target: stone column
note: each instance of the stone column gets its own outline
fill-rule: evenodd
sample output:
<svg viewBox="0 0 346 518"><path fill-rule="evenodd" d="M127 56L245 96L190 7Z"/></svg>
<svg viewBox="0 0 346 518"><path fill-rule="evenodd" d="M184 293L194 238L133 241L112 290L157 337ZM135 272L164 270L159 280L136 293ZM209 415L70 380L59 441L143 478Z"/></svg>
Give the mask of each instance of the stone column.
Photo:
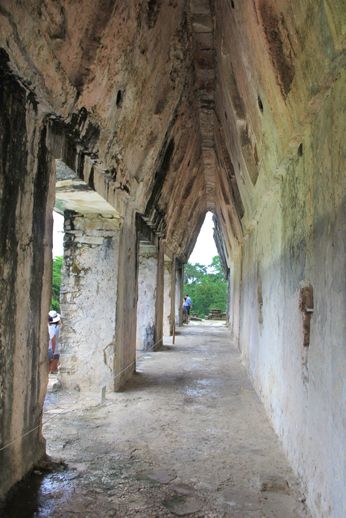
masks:
<svg viewBox="0 0 346 518"><path fill-rule="evenodd" d="M47 385L48 363L48 336L47 323L51 284L52 216L55 178L53 162L47 147L45 121L38 111L34 96L13 77L4 53L0 53L0 60L0 499L4 496L11 486L25 475L45 453L45 444L41 430L42 409Z"/></svg>
<svg viewBox="0 0 346 518"><path fill-rule="evenodd" d="M164 296L163 319L163 336L170 336L172 332L172 260L165 255L164 262Z"/></svg>
<svg viewBox="0 0 346 518"><path fill-rule="evenodd" d="M114 386L115 390L119 390L125 385L127 380L134 374L136 365L136 336L138 277L138 244L135 217L135 213L130 207L126 207L125 216L120 235L119 252L117 298L116 323L116 346L115 365Z"/></svg>
<svg viewBox="0 0 346 518"><path fill-rule="evenodd" d="M65 211L64 267L62 277L61 300L62 323L61 340L61 378L63 385L69 388L77 387L84 391L101 391L105 386L107 390L113 390L115 337L116 299L119 244L120 233L119 228L119 219L112 217L103 217L96 214L80 214L70 211Z"/></svg>
<svg viewBox="0 0 346 518"><path fill-rule="evenodd" d="M161 348L163 343L163 315L164 293L164 248L162 240L159 240L158 258L157 279L156 309L155 341L154 350L157 350Z"/></svg>
<svg viewBox="0 0 346 518"><path fill-rule="evenodd" d="M239 340L241 320L240 315L241 296L242 284L242 250L240 249L234 251L231 264L229 279L229 323L232 336L237 344Z"/></svg>
<svg viewBox="0 0 346 518"><path fill-rule="evenodd" d="M183 264L176 258L175 277L175 317L177 326L182 326L182 313L183 291L183 285L184 273Z"/></svg>
<svg viewBox="0 0 346 518"><path fill-rule="evenodd" d="M176 325L175 320L176 295L176 261L174 255L171 262L171 274L170 283L171 287L170 292L171 310L170 323L170 333L172 336L173 332L173 328Z"/></svg>
<svg viewBox="0 0 346 518"><path fill-rule="evenodd" d="M158 249L157 245L140 242L139 248L138 283L137 321L137 350L152 350L155 343L156 311L157 281L158 271Z"/></svg>

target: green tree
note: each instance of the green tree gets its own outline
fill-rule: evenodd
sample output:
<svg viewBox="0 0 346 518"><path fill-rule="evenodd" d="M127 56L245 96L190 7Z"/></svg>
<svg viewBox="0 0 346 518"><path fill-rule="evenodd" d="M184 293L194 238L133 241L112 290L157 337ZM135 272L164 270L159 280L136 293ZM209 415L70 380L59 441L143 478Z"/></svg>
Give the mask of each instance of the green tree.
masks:
<svg viewBox="0 0 346 518"><path fill-rule="evenodd" d="M207 266L199 264L200 263L186 263L184 269L184 283L187 284L200 283L203 279L203 278L207 273Z"/></svg>
<svg viewBox="0 0 346 518"><path fill-rule="evenodd" d="M227 303L228 284L224 276L219 256L214 256L210 265L206 266L195 263L196 264L186 263L184 271L184 292L189 294L192 300L193 307L191 312L203 318L211 311L209 310L217 308L224 312L226 311Z"/></svg>
<svg viewBox="0 0 346 518"><path fill-rule="evenodd" d="M61 272L63 261L63 256L57 256L53 259L52 278L52 291L51 308L59 312L60 312L60 306L59 302L61 282Z"/></svg>

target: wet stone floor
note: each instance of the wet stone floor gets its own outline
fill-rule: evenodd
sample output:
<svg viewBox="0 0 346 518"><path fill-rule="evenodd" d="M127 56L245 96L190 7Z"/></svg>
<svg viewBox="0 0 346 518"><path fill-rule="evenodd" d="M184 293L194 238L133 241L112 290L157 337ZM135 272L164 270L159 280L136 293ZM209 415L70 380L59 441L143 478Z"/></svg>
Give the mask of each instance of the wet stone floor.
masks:
<svg viewBox="0 0 346 518"><path fill-rule="evenodd" d="M180 332L174 345L166 345L161 352L144 354L138 361L137 373L125 392L107 394L104 401L97 395L59 391L47 394L44 431L48 453L55 459L61 459L67 464L48 474L38 469L16 489L0 514L3 518L88 517L167 517L180 516L203 517L299 518L309 516L304 505L304 498L240 361L238 352L232 347L227 329L221 324L191 324Z"/></svg>

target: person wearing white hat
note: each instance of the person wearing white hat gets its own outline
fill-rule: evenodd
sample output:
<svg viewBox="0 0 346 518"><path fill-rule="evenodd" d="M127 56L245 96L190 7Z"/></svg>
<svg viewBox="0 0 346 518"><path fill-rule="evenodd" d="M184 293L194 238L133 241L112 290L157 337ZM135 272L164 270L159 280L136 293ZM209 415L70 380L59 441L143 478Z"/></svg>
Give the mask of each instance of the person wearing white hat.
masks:
<svg viewBox="0 0 346 518"><path fill-rule="evenodd" d="M49 343L48 349L49 373L56 373L58 369L58 364L60 356L58 351L59 346L58 341L61 321L60 314L54 310L50 310L48 316Z"/></svg>

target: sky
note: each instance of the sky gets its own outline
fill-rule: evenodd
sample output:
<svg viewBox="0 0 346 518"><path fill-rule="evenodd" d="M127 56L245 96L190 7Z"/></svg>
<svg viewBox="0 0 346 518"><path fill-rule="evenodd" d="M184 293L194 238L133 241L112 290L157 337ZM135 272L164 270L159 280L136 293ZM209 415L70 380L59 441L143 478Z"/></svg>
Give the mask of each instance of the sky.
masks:
<svg viewBox="0 0 346 518"><path fill-rule="evenodd" d="M58 256L62 256L63 254L63 238L64 234L63 229L64 217L56 212L54 210L53 212L53 218L54 222L53 231L53 257Z"/></svg>
<svg viewBox="0 0 346 518"><path fill-rule="evenodd" d="M197 239L195 247L189 259L189 262L207 265L211 264L213 257L218 254L213 237L213 230L214 226L212 220L212 213L208 212L206 216L199 235ZM53 239L53 257L63 255L63 225L64 217L53 211L54 222Z"/></svg>
<svg viewBox="0 0 346 518"><path fill-rule="evenodd" d="M197 263L205 265L211 264L212 258L218 254L214 240L213 235L213 231L214 225L212 219L212 212L207 212L205 219L198 237L193 251L189 259L189 263Z"/></svg>

